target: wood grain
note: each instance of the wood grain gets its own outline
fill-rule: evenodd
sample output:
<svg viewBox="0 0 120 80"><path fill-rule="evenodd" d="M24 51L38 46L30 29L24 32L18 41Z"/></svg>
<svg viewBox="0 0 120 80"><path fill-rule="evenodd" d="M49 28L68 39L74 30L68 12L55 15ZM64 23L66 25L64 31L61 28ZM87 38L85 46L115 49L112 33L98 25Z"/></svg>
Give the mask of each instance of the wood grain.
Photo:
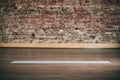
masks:
<svg viewBox="0 0 120 80"><path fill-rule="evenodd" d="M120 80L120 49L51 49L45 48L47 49L24 48L0 48L0 80ZM90 60L105 60L113 62L111 63L113 64L107 64L101 65L99 64L93 65L81 64L83 65L77 64L75 65L71 64L67 65L63 64L52 64L48 65L28 64L10 64L11 60L12 62L14 60L44 60L42 61L49 60L56 60L54 61L63 60L71 60L75 61Z"/></svg>

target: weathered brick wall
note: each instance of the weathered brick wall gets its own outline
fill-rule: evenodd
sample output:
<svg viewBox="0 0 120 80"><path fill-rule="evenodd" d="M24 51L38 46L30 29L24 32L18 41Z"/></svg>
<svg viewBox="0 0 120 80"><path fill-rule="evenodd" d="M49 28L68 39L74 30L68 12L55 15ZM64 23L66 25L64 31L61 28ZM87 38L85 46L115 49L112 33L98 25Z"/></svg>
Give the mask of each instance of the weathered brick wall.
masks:
<svg viewBox="0 0 120 80"><path fill-rule="evenodd" d="M114 1L112 2L102 2L107 0L102 0L104 1L96 0L46 0L0 0L0 42L4 42L8 43L12 42L17 43L34 43L32 42L39 43L47 43L45 42L54 43L120 43L120 7L117 5L112 4L115 0L108 0L109 1ZM120 0L116 0L117 1L119 1Z"/></svg>

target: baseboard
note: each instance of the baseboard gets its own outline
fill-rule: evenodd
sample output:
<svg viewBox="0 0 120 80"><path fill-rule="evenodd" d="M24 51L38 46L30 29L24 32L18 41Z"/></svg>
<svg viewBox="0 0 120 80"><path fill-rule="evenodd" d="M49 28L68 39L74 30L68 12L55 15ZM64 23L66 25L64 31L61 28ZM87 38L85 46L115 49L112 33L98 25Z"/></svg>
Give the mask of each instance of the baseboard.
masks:
<svg viewBox="0 0 120 80"><path fill-rule="evenodd" d="M120 48L120 44L110 44L112 43L108 44L104 44L100 43L102 44L94 43L0 43L0 47L14 47L23 48L21 47L30 48Z"/></svg>

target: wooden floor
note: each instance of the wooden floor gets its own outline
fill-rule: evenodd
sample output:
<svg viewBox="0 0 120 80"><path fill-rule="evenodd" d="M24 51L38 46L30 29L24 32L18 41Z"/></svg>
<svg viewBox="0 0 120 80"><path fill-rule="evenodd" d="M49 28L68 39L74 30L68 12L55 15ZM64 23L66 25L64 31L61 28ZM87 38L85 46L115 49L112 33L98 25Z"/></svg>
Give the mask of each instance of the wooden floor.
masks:
<svg viewBox="0 0 120 80"><path fill-rule="evenodd" d="M17 48L0 48L0 80L120 80L120 49L37 49ZM85 61L95 61L93 60L102 61L110 61L113 63L111 64L11 64L10 62L14 60L40 60L63 61Z"/></svg>

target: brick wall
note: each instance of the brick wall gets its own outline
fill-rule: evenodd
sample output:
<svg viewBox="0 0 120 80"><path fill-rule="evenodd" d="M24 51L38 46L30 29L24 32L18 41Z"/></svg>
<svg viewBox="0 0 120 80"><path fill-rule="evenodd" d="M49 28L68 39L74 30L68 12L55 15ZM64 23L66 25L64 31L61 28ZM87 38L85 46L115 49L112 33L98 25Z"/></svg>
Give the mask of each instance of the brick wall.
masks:
<svg viewBox="0 0 120 80"><path fill-rule="evenodd" d="M120 9L119 5L120 1L118 0L0 0L0 42L11 43L47 43L97 43L120 43Z"/></svg>

